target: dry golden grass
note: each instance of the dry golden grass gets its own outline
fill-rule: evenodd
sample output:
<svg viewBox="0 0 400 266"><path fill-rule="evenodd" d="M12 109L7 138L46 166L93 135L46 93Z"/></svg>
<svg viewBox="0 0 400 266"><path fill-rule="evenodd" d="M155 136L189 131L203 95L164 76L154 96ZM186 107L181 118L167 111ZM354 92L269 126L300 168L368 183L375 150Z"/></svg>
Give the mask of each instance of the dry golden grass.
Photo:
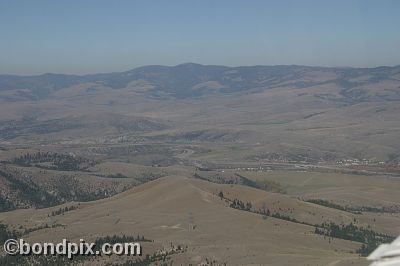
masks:
<svg viewBox="0 0 400 266"><path fill-rule="evenodd" d="M219 185L178 176L169 176L145 184L110 198L88 203L81 203L78 210L71 211L59 216L47 217L50 212L58 208L21 210L0 214L0 220L17 228L21 225L27 227L56 223L65 225L65 228L59 227L35 231L24 238L30 241L58 241L63 238L74 240L81 238L92 240L100 235L127 234L140 234L155 241L150 250L173 243L188 246L188 252L175 258L177 263L199 263L206 258L213 258L220 262L226 262L230 265L350 265L366 265L364 260L351 253L358 248L359 244L334 238L331 242L313 233L313 227L271 218L264 220L260 215L230 208L214 193L222 189L229 196L237 195L244 199L260 202L264 200L286 202L295 208L299 208L329 215L329 210L307 205L285 196L273 194L241 186ZM195 224L195 230L190 229Z"/></svg>

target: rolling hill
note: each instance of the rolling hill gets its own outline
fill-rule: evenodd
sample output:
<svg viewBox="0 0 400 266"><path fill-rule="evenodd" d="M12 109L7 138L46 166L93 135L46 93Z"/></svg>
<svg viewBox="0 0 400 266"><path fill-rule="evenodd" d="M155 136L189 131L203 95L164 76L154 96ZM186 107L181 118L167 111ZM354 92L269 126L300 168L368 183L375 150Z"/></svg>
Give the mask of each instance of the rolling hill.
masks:
<svg viewBox="0 0 400 266"><path fill-rule="evenodd" d="M357 68L331 68L296 66L264 66L242 67L207 66L189 63L171 67L163 66L147 66L120 73L116 73L76 76L48 74L28 77L14 76L0 76L0 143L39 142L46 144L72 141L82 144L92 142L101 143L114 142L119 139L124 139L155 142L175 142L224 143L233 146L238 144L251 152L238 159L270 158L273 153L287 160L298 157L300 161L333 162L344 159L366 159L378 162L398 162L400 157L398 142L400 104L400 67Z"/></svg>
<svg viewBox="0 0 400 266"><path fill-rule="evenodd" d="M78 209L66 212L62 215L48 216L55 209L25 210L0 215L0 219L16 228L20 226L39 228L46 223L51 227L34 231L24 237L29 241L58 241L63 238L74 240L84 237L88 241L104 235L120 234L133 235L139 234L154 240L149 250L168 248L170 243L188 247L186 252L172 256L173 264L184 265L205 263L207 259L220 264L235 265L350 265L365 265L365 261L352 252L359 247L359 243L337 239L329 239L315 234L312 226L295 223L271 217L263 219L262 215L230 208L215 192L222 190L229 195L235 194L260 200L273 201L277 199L297 209L299 203L289 197L262 192L241 186L217 185L207 182L176 176L169 176L145 184L108 199L78 205ZM340 216L340 211L322 209L316 205L307 207L318 214L327 214L333 216ZM52 228L51 224L60 224L63 226ZM101 261L109 258L96 258Z"/></svg>
<svg viewBox="0 0 400 266"><path fill-rule="evenodd" d="M400 187L400 67L354 68L338 68L295 66L255 66L237 67L213 66L188 63L175 66L145 66L124 72L81 75L46 74L37 76L0 75L0 238L13 233L30 241L58 241L63 238L101 241L105 238L120 239L124 234L132 239L144 239L144 249L154 265L163 265L159 259L180 265L367 265L364 256L381 243L388 242L399 233ZM78 258L88 265L104 264L125 265L126 257L114 257ZM20 257L24 264L32 262ZM44 261L51 264L61 261Z"/></svg>

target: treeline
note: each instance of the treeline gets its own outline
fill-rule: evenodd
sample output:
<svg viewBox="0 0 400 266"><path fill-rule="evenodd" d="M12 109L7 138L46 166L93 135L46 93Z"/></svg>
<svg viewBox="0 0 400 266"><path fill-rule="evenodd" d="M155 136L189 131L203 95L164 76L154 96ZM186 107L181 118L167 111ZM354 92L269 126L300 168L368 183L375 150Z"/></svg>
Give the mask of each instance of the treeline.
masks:
<svg viewBox="0 0 400 266"><path fill-rule="evenodd" d="M250 211L252 210L252 206L251 202L248 202L244 203L243 201L236 199L235 199L230 203L230 207L233 208L241 210Z"/></svg>
<svg viewBox="0 0 400 266"><path fill-rule="evenodd" d="M68 259L67 256L62 256L40 255L36 255L22 256L18 255L14 256L7 255L5 256L1 256L0 259L0 265L11 266L31 265L50 266L76 265L77 263Z"/></svg>
<svg viewBox="0 0 400 266"><path fill-rule="evenodd" d="M340 210L348 212L355 214L362 214L362 212L366 212L385 213L396 213L400 212L400 207L398 206L381 207L381 208L365 206L357 207L348 206L348 205L344 206L337 204L333 202L321 199L310 199L305 201L308 202L316 204L323 206Z"/></svg>
<svg viewBox="0 0 400 266"><path fill-rule="evenodd" d="M15 204L6 198L3 198L1 194L0 195L0 212L3 212L12 210L16 209L16 208Z"/></svg>
<svg viewBox="0 0 400 266"><path fill-rule="evenodd" d="M201 179L202 180L220 184L233 184L242 185L271 192L286 194L286 190L282 186L282 185L276 182L268 180L264 180L260 181L258 180L254 181L244 176L237 173L233 175L228 177L224 177L216 173L214 176L205 176L207 177L202 176L197 173L194 173L193 177L197 179Z"/></svg>
<svg viewBox="0 0 400 266"><path fill-rule="evenodd" d="M224 196L223 192L221 190L218 194L219 197L229 203L229 207L255 213L262 215L264 219L270 217L295 223L312 226L314 227L314 233L330 237L362 243L361 249L355 251L363 256L368 255L382 243L388 243L393 241L394 237L389 235L376 232L368 228L359 227L353 223L347 224L348 225L342 224L339 225L332 222L320 224L312 224L298 220L285 214L282 214L276 211L272 212L265 205L261 208L255 211L251 202L246 202L236 199L232 200Z"/></svg>
<svg viewBox="0 0 400 266"><path fill-rule="evenodd" d="M68 259L67 256L39 255L22 256L18 255L14 256L9 256L0 256L0 265L14 266L25 265L37 265L46 266L81 265L85 261L90 261L96 258L93 256L77 255L73 257L73 260ZM127 235L119 236L115 235L113 236L108 236L97 238L94 242L96 245L94 251L99 251L101 247L104 243L116 244L117 243L125 243L134 242L153 241L147 239L143 236L138 235L136 236L125 236ZM142 259L138 259L137 261L127 262L130 264L122 264L125 265L136 265L134 266L148 265L152 262L165 260L165 259L169 254L163 255L154 253L154 255L149 255ZM12 238L15 239L19 236L7 230L7 226L0 224L0 244L3 245L5 240ZM114 265L113 263L108 265Z"/></svg>
<svg viewBox="0 0 400 266"><path fill-rule="evenodd" d="M146 266L150 265L169 266L174 265L174 261L172 260L171 255L182 253L186 252L188 248L187 246L185 247L179 245L176 247L172 248L168 251L165 250L160 252L155 252L152 254L147 254L144 258L140 258L133 260L129 260L125 262L121 263L109 263L105 265L107 266ZM189 264L189 266L191 265L193 264Z"/></svg>
<svg viewBox="0 0 400 266"><path fill-rule="evenodd" d="M2 247L6 240L11 239L16 239L21 235L16 231L14 230L10 231L6 225L0 223L0 247L1 245ZM23 259L20 255L18 259L16 256L10 256L6 255L4 256L0 256L0 265L11 265L9 266L18 265L24 265L23 263Z"/></svg>
<svg viewBox="0 0 400 266"><path fill-rule="evenodd" d="M269 180L264 180L260 181L258 180L254 181L244 176L237 173L235 173L236 176L240 178L240 180L241 184L247 186L263 190L277 193L286 194L286 190L282 187L282 185L276 182Z"/></svg>
<svg viewBox="0 0 400 266"><path fill-rule="evenodd" d="M16 239L19 234L15 230L9 231L7 226L3 224L0 223L0 245L2 246L6 240L11 239ZM0 265L2 265L1 262Z"/></svg>
<svg viewBox="0 0 400 266"><path fill-rule="evenodd" d="M135 235L137 236L127 235L123 234L121 237L120 235L106 236L97 238L94 243L96 244L96 248L100 248L103 244L107 243L114 244L119 243L138 242L152 242L154 241L146 238L142 235Z"/></svg>
<svg viewBox="0 0 400 266"><path fill-rule="evenodd" d="M52 224L50 227L46 222L46 224L31 228L27 228L22 231L21 235L26 235L33 232L45 229L60 227L64 227L65 230L65 225L57 224Z"/></svg>
<svg viewBox="0 0 400 266"><path fill-rule="evenodd" d="M11 189L15 192L19 199L23 202L31 203L37 207L41 208L44 207L53 206L59 204L60 200L55 196L47 192L46 190L29 180L25 180L23 181L14 177L11 173L0 170L0 175L4 177L9 183ZM20 206L18 206L6 199L0 198L0 211L6 211L15 209Z"/></svg>
<svg viewBox="0 0 400 266"><path fill-rule="evenodd" d="M384 206L380 208L367 206L361 206L363 207L359 207L356 209L362 212L367 212L384 213L400 213L400 206Z"/></svg>
<svg viewBox="0 0 400 266"><path fill-rule="evenodd" d="M67 171L71 171L84 170L91 166L92 166L96 163L88 159L67 154L63 154L46 152L40 152L40 151L32 154L28 153L15 158L11 162L18 165L27 167L34 166L38 167L52 170ZM44 164L48 163L49 165Z"/></svg>
<svg viewBox="0 0 400 266"><path fill-rule="evenodd" d="M129 178L129 177L120 173L116 173L118 174L112 174L105 176L108 178Z"/></svg>
<svg viewBox="0 0 400 266"><path fill-rule="evenodd" d="M320 225L315 225L315 233L318 234L336 238L358 242L363 244L361 248L357 252L364 256L369 254L371 252L378 246L383 243L388 243L394 240L394 237L384 234L378 233L370 229L359 227L352 223L346 225L342 224L339 225L332 222L330 223L324 223Z"/></svg>
<svg viewBox="0 0 400 266"><path fill-rule="evenodd" d="M144 258L140 258L133 260L127 260L126 262L120 263L109 263L105 265L108 266L148 266L153 264L151 263L158 263L155 265L164 266L168 266L173 265L173 261L171 259L170 255L173 255L171 254L157 254L155 253L151 255L147 254Z"/></svg>
<svg viewBox="0 0 400 266"><path fill-rule="evenodd" d="M57 209L59 210L54 211L53 210L49 216L53 216L64 215L65 212L67 212L78 209L80 207L76 206L72 206L68 207L69 206L62 208Z"/></svg>
<svg viewBox="0 0 400 266"><path fill-rule="evenodd" d="M310 224L303 222L300 221L294 218L284 214L280 214L279 212L275 212L270 215L271 217L287 221L295 223L303 224L307 225L311 225Z"/></svg>
<svg viewBox="0 0 400 266"><path fill-rule="evenodd" d="M6 196L3 196L0 192L0 212L32 207L39 208L44 208L62 204L62 203L74 201L91 201L100 199L114 195L118 192L114 187L105 188L101 187L96 188L96 190L90 191L86 186L81 186L79 181L72 176L66 176L62 175L57 178L57 182L48 186L44 186L34 182L35 178L27 177L21 169L16 170L8 167L0 168L0 179L4 179L9 188Z"/></svg>
<svg viewBox="0 0 400 266"><path fill-rule="evenodd" d="M224 195L222 191L221 190L218 194L219 197L229 203L229 207L236 209L250 212L262 215L264 218L271 217L278 219L292 222L302 224L309 225L313 226L314 225L308 223L302 222L288 215L280 213L276 211L273 212L270 210L265 206L259 209L258 210L253 208L253 204L250 202L244 202L240 200L235 198L233 200L226 197Z"/></svg>
<svg viewBox="0 0 400 266"><path fill-rule="evenodd" d="M310 199L305 202L308 202L319 205L327 207L344 211L349 212L356 214L361 214L361 212L359 211L355 211L354 209L347 207L349 206L344 206L334 203L330 201L319 199Z"/></svg>

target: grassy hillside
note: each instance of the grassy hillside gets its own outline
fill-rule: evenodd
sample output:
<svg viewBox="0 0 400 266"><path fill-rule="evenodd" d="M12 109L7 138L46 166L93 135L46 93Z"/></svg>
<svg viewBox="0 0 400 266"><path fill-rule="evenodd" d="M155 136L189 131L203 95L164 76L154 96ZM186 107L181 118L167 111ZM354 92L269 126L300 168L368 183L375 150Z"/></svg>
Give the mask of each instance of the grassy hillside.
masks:
<svg viewBox="0 0 400 266"><path fill-rule="evenodd" d="M286 205L297 210L303 205L307 205L310 212L333 217L339 216L342 212L335 210L326 210L319 207L300 202L287 196L277 197L277 195L236 185L216 185L208 182L172 176L150 182L106 200L102 200L89 203L81 203L78 208L57 216L47 216L55 209L25 210L0 215L0 220L16 228L35 227L45 224L62 224L64 227L45 228L23 236L30 241L54 241L66 237L75 240L79 238L92 239L102 235L113 234L140 234L154 240L153 247L167 248L171 243L189 247L185 253L172 256L173 263L194 264L210 259L230 265L263 263L294 265L317 265L333 263L337 265L366 265L364 260L354 253L360 247L360 243L334 238L328 238L314 233L314 226L296 223L272 217L264 219L262 215L231 208L215 192L222 190L227 195L257 202L266 200L271 207L274 201L279 201L278 205ZM296 218L305 220L305 216ZM30 220L35 220L35 226ZM148 250L153 251L149 246Z"/></svg>

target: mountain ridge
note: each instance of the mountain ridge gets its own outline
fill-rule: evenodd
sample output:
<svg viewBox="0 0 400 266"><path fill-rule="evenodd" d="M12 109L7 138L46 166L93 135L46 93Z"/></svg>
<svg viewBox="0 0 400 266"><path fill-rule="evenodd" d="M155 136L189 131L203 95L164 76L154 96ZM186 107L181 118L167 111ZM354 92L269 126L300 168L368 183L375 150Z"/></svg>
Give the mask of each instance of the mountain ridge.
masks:
<svg viewBox="0 0 400 266"><path fill-rule="evenodd" d="M287 64L265 65L261 64L253 65L243 65L233 66L214 64L204 64L192 62L186 62L175 65L166 65L156 64L144 65L136 67L126 70L122 71L98 72L81 74L77 74L57 72L46 72L38 74L20 74L0 73L0 77L33 77L54 75L61 76L72 76L77 77L90 76L110 74L130 72L139 69L150 67L160 67L171 68L183 66L203 66L207 67L211 66L213 67L236 68L263 67L304 67L308 68L331 69L344 69L342 70L351 69L362 69L367 70L378 69L382 69L399 68L400 64L396 65L381 65L370 67L339 66L327 66L311 65L291 64Z"/></svg>
<svg viewBox="0 0 400 266"><path fill-rule="evenodd" d="M112 89L123 89L129 87L134 82L141 82L152 87L149 92L149 96L161 97L168 96L175 98L193 98L210 95L216 92L222 93L251 92L280 87L290 86L299 89L321 85L328 83L335 83L343 89L350 89L389 80L399 82L400 66L388 67L384 66L373 68L337 68L289 65L263 66L264 65L231 67L214 65L204 65L192 63L185 63L174 66L151 65L139 67L128 71L82 75L70 75L49 73L33 76L0 75L0 92L15 91L23 98L41 100L59 90L90 83L97 87L104 87Z"/></svg>

